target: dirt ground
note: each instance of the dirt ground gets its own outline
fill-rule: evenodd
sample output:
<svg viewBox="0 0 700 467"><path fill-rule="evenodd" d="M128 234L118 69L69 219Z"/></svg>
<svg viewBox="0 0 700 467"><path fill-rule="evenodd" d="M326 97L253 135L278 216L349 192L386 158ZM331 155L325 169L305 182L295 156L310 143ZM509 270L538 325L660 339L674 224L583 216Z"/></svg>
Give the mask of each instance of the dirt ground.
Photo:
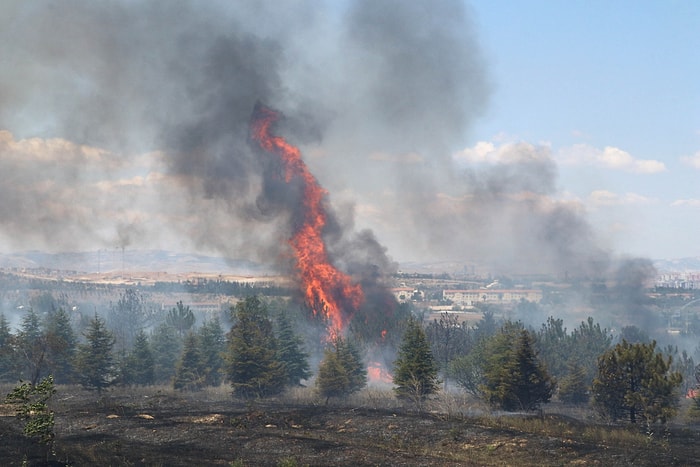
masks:
<svg viewBox="0 0 700 467"><path fill-rule="evenodd" d="M342 404L325 404L312 398L290 397L280 400L252 402L236 401L223 392L176 393L171 390L121 389L110 391L104 398L77 388L60 388L53 405L56 419L54 465L173 466L457 466L483 465L554 466L564 465L637 466L700 465L700 430L677 425L660 437L632 434L626 437L591 424L545 411L534 423L508 423L516 418L460 414L452 407L418 413L378 396L358 397ZM41 450L21 435L17 420L5 409L0 416L0 460L2 465L46 465L45 458ZM595 430L599 433L595 436L585 435ZM526 428L541 425L542 430Z"/></svg>

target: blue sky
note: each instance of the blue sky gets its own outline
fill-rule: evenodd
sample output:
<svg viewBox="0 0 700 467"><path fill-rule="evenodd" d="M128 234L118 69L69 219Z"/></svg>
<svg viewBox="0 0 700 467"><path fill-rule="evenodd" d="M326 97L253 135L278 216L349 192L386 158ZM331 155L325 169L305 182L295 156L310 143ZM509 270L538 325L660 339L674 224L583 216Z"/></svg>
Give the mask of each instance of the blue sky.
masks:
<svg viewBox="0 0 700 467"><path fill-rule="evenodd" d="M549 146L558 163L561 196L579 200L586 206L590 220L598 232L619 252L656 258L700 256L700 67L700 1L471 1L478 37L495 88L486 115L476 122L470 135L475 145L478 141L498 143L520 141ZM607 148L617 148L633 159L616 165L600 157ZM638 161L647 161L647 171L643 170Z"/></svg>

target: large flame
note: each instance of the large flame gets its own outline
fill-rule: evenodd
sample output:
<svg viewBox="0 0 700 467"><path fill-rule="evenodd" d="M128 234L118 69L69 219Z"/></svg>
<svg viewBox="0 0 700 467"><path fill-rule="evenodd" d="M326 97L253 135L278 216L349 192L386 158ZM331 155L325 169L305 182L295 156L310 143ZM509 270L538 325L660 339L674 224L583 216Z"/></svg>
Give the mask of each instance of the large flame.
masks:
<svg viewBox="0 0 700 467"><path fill-rule="evenodd" d="M251 136L265 151L277 155L282 163L285 181L300 183L302 188L303 202L302 214L295 224L289 243L295 259L297 271L305 297L316 315L321 311L328 321L329 337L333 338L341 333L347 323L351 312L359 307L364 299L364 294L359 284L354 284L349 276L338 270L330 261L322 235L327 216L323 201L327 193L318 183L302 159L298 148L290 144L283 138L271 134L271 125L281 117L279 113L258 103L253 114L250 126Z"/></svg>

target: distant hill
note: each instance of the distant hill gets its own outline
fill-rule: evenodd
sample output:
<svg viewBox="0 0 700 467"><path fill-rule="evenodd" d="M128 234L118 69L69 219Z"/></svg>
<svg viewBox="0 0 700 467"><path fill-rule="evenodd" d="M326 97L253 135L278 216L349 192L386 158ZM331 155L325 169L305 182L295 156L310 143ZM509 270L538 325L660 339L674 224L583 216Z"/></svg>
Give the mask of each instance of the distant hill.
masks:
<svg viewBox="0 0 700 467"><path fill-rule="evenodd" d="M30 251L15 253L0 253L0 268L8 268L32 269L41 268L89 273L125 272L142 271L177 273L195 272L252 275L274 274L273 270L267 266L247 260L226 258L196 254L178 253L162 250L127 250L114 249L85 252L48 253L40 251ZM449 261L437 261L435 262L406 262L400 264L400 271L429 274L482 274L488 271L484 266L469 262ZM654 260L653 263L659 273L682 272L700 272L700 257Z"/></svg>
<svg viewBox="0 0 700 467"><path fill-rule="evenodd" d="M39 251L32 251L8 254L0 254L0 268L19 268L32 269L41 268L90 273L127 271L159 271L171 273L196 272L209 273L224 273L250 275L264 274L271 272L268 268L260 264L245 260L231 259L195 254L187 254L158 250L123 250L116 249L85 252L48 253Z"/></svg>
<svg viewBox="0 0 700 467"><path fill-rule="evenodd" d="M700 257L689 257L687 258L683 258L667 260L655 260L653 263L659 273L669 272L700 272Z"/></svg>

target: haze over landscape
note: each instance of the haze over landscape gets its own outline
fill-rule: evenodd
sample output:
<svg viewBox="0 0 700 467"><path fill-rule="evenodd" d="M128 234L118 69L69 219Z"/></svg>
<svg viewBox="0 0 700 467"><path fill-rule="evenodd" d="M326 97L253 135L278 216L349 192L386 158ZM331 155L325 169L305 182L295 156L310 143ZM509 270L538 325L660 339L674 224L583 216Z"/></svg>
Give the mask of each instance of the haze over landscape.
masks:
<svg viewBox="0 0 700 467"><path fill-rule="evenodd" d="M101 0L4 0L0 6L0 387L0 459L19 465L611 465L689 465L697 460L700 424L700 228L699 1L308 0Z"/></svg>
<svg viewBox="0 0 700 467"><path fill-rule="evenodd" d="M313 174L328 192L332 215L330 249L342 266L369 260L382 270L393 270L398 262L449 260L513 271L598 274L618 257L676 258L700 256L693 233L698 230L700 131L696 21L700 11L696 2L661 3L503 2L329 2L179 3L14 1L6 3L0 33L5 55L0 68L0 167L5 176L0 188L0 252L156 249L274 263L283 255L293 210L266 180L265 170L248 138L248 124L256 101L283 112L277 131L299 147Z"/></svg>

